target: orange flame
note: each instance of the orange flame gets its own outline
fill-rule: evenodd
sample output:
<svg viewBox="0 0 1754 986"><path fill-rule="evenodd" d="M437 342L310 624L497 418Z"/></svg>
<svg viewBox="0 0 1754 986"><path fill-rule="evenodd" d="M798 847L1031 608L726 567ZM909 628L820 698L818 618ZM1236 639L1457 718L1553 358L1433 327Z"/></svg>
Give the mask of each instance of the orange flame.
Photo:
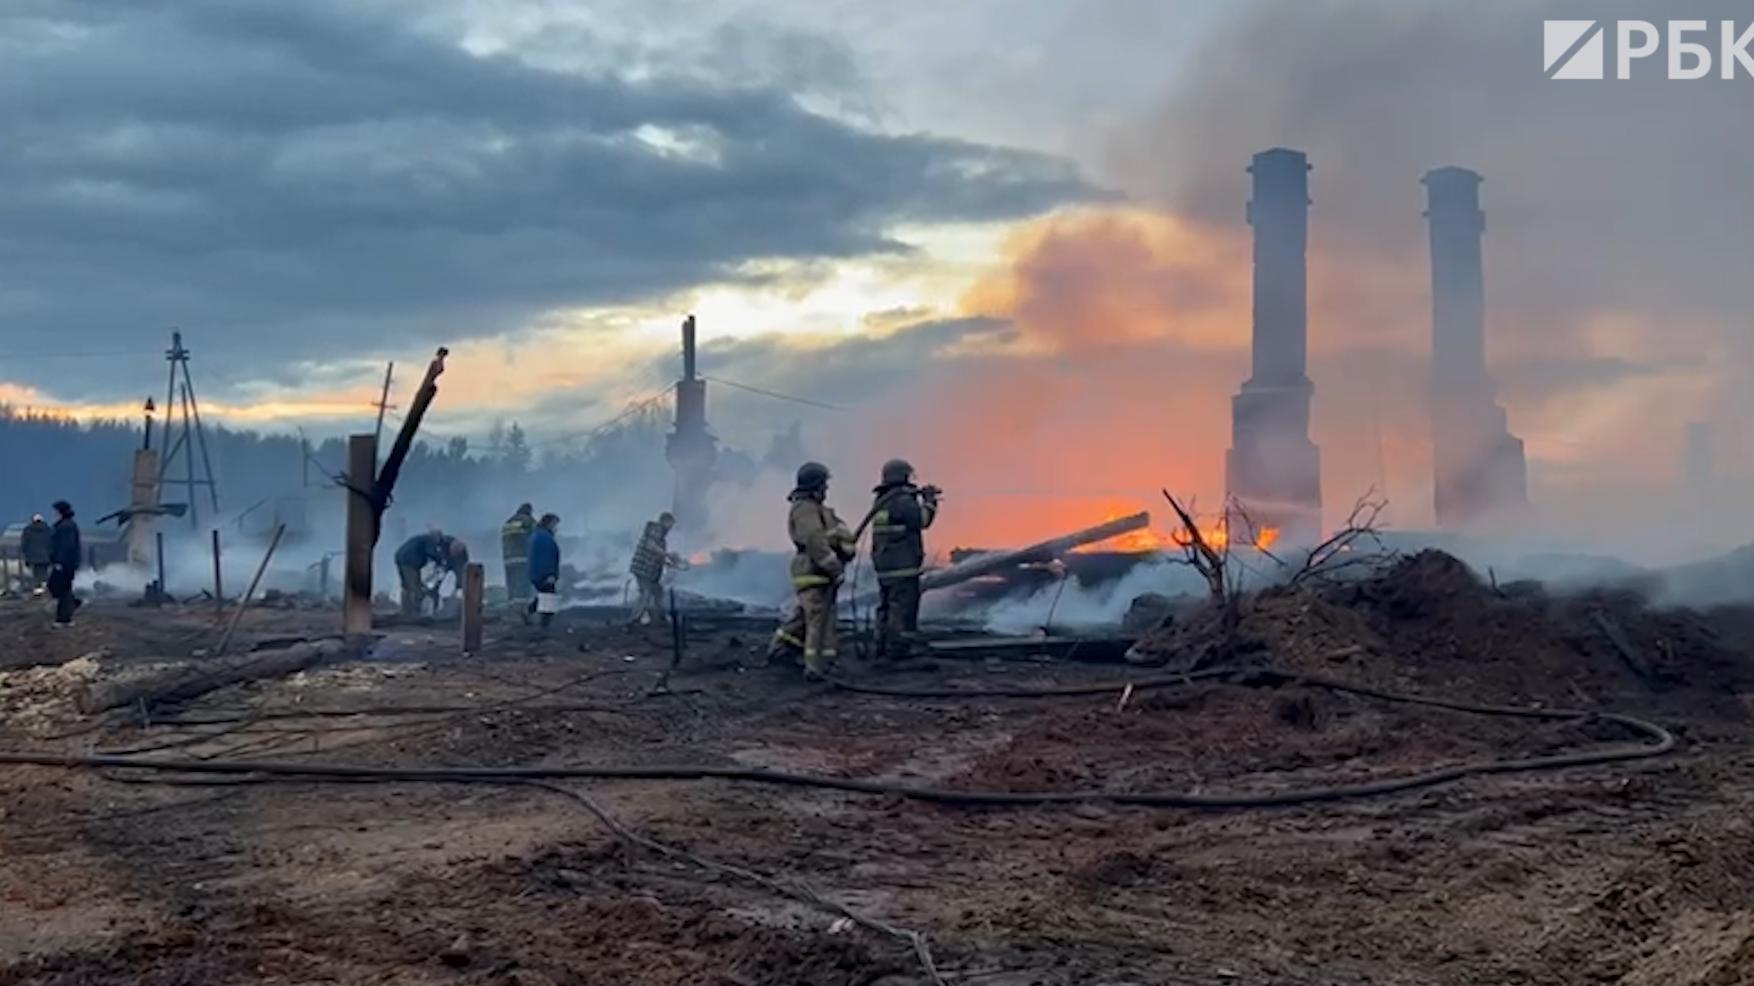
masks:
<svg viewBox="0 0 1754 986"><path fill-rule="evenodd" d="M1178 529L1167 535L1147 526L1094 544L1080 547L1077 552L1111 552L1136 553L1180 552L1191 546L1194 540L1183 530ZM1223 551L1231 544L1228 517L1221 517L1210 523L1200 523L1199 530L1201 539L1214 550ZM1267 550L1279 539L1280 531L1272 526L1258 529L1251 541L1239 541L1239 546ZM1115 520L1136 512L1136 508L1110 505L1103 521Z"/></svg>

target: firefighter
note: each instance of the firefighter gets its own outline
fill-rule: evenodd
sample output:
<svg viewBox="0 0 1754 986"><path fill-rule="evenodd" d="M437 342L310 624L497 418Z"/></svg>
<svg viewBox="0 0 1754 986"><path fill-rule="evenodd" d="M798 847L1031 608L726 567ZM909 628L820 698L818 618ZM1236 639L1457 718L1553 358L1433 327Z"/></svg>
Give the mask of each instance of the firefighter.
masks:
<svg viewBox="0 0 1754 986"><path fill-rule="evenodd" d="M879 585L875 656L880 661L906 658L911 641L917 633L922 569L925 558L922 531L931 526L937 514L940 491L935 487L914 485L914 468L905 460L893 459L883 465L870 515L872 565Z"/></svg>
<svg viewBox="0 0 1754 986"><path fill-rule="evenodd" d="M846 564L855 556L855 537L825 501L830 473L825 465L809 461L798 469L796 487L789 496L788 534L796 550L790 569L798 606L776 632L773 649L776 653L796 648L802 651L806 680L823 681L836 655L836 597Z"/></svg>
<svg viewBox="0 0 1754 986"><path fill-rule="evenodd" d="M653 617L661 617L664 610L661 580L666 567L679 569L687 567L685 560L668 549L666 538L675 525L675 516L666 510L657 519L646 524L631 561L629 571L634 576L638 589L639 597L627 626L651 624Z"/></svg>
<svg viewBox="0 0 1754 986"><path fill-rule="evenodd" d="M537 526L532 504L523 502L501 528L502 548L506 583L509 599L516 601L534 597L529 567L531 538Z"/></svg>

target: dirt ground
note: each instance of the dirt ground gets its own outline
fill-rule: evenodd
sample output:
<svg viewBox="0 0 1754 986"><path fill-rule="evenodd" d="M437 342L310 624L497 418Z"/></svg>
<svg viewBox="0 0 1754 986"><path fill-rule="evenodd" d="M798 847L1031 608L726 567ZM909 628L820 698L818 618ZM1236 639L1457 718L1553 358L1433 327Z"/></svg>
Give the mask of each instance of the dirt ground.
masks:
<svg viewBox="0 0 1754 986"><path fill-rule="evenodd" d="M1625 598L1567 598L1491 587L1428 558L1347 590L1262 597L1243 619L1244 660L1320 667L1325 674L1466 700L1612 708L1658 720L1682 738L1675 755L1633 764L1491 777L1384 798L1263 811L1190 811L1107 806L971 810L880 796L712 782L567 782L641 837L775 881L780 889L630 844L562 792L537 786L298 782L0 766L0 984L380 983L899 986L931 982L907 941L845 920L822 900L894 929L923 933L944 982L962 984L1591 984L1714 986L1754 983L1754 753L1750 752L1749 611L1661 615ZM1114 681L1113 692L1071 699L894 699L806 685L793 668L759 667L760 633L725 629L695 635L667 693L652 692L670 658L668 636L576 622L542 641L512 620L492 625L485 654L461 657L450 627L388 628L372 658L211 694L184 707L87 718L74 705L83 685L185 656L211 638L212 614L91 606L76 630L50 634L37 604L0 602L0 665L34 665L0 674L0 747L398 765L703 764L758 766L974 790L1270 791L1401 774L1464 761L1553 753L1629 740L1600 724L1503 721L1292 688L1269 690L1214 683L1121 696L1121 683L1154 671L1022 661L943 661L859 679L926 688ZM289 610L252 615L245 642L333 632L337 613ZM1656 668L1644 681L1591 626L1607 613ZM1160 635L1165 660L1197 651L1198 620ZM452 706L456 711L395 714L392 706Z"/></svg>

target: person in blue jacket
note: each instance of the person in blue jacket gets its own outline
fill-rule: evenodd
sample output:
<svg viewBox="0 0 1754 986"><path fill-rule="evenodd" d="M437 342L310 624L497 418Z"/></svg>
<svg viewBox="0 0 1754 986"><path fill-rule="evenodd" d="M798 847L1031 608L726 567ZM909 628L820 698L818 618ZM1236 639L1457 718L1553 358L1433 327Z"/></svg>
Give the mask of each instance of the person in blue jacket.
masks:
<svg viewBox="0 0 1754 986"><path fill-rule="evenodd" d="M547 628L552 622L560 572L560 553L555 531L561 520L556 514L548 513L542 516L530 538L528 567L530 582L536 594L527 607L527 614L539 614L540 626Z"/></svg>

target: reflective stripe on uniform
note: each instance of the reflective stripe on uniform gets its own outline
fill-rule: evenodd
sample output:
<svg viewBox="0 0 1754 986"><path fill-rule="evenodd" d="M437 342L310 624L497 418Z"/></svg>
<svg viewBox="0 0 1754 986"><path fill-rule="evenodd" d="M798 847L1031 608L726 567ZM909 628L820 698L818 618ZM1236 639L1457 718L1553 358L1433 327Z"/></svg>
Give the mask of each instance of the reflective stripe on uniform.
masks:
<svg viewBox="0 0 1754 986"><path fill-rule="evenodd" d="M784 643L801 648L805 646L805 642L797 637L782 629L776 631L773 638L775 642Z"/></svg>
<svg viewBox="0 0 1754 986"><path fill-rule="evenodd" d="M526 564L528 560L527 556L506 556L503 562L507 565L521 565Z"/></svg>
<svg viewBox="0 0 1754 986"><path fill-rule="evenodd" d="M923 569L919 567L877 571L876 575L879 580L890 580L913 577L921 574Z"/></svg>
<svg viewBox="0 0 1754 986"><path fill-rule="evenodd" d="M904 525L873 525L871 529L875 535L902 533L908 532L908 528Z"/></svg>
<svg viewBox="0 0 1754 986"><path fill-rule="evenodd" d="M830 585L833 580L827 576L818 575L793 576L792 583L796 588L805 588L825 586Z"/></svg>

